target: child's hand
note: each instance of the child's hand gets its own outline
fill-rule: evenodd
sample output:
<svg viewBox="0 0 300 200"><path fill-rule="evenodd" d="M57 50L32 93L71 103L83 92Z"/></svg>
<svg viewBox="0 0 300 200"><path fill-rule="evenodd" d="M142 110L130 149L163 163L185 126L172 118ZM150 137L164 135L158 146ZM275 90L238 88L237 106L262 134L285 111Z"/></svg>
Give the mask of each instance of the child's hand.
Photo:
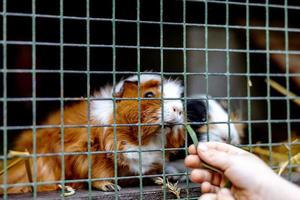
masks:
<svg viewBox="0 0 300 200"><path fill-rule="evenodd" d="M299 189L278 176L262 161L259 158L252 154L236 147L227 144L215 142L199 143L197 150L194 145L190 146L189 151L190 155L185 159L186 166L193 169L191 173L191 180L198 183L201 183L201 191L204 193L216 193L204 195L200 198L209 199L221 200L233 199L230 193L237 199L278 199L287 198L287 196L282 196L287 192L278 192L281 194L277 194L279 188L288 187L288 192L293 188L299 197L300 191ZM201 169L201 160L223 171L226 178L219 174L214 173L206 169ZM228 195L225 195L226 190L220 190L220 188L224 186L227 177L233 185Z"/></svg>

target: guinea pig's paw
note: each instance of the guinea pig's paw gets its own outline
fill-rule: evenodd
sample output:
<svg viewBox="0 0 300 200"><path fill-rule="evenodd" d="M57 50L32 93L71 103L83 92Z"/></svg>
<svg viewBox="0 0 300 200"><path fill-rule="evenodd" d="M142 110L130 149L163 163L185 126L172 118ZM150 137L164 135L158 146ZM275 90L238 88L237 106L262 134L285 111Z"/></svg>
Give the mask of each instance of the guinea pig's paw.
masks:
<svg viewBox="0 0 300 200"><path fill-rule="evenodd" d="M97 189L105 192L113 192L117 190L118 191L122 190L120 189L122 188L118 185L115 185L114 183L107 181L96 181L92 183L92 186ZM116 188L114 187L116 186Z"/></svg>
<svg viewBox="0 0 300 200"><path fill-rule="evenodd" d="M180 175L176 175L174 174L178 174L181 172L177 169L176 168L176 167L171 164L170 164L166 166L165 171L166 174L171 174L173 175L168 175L167 178L172 181L176 181L180 179Z"/></svg>
<svg viewBox="0 0 300 200"><path fill-rule="evenodd" d="M182 182L186 180L186 176L183 174L185 173L187 169L184 165L184 160L180 159L181 160L171 161L173 162L168 162L165 169L166 174L171 174L167 176L169 180L174 181Z"/></svg>

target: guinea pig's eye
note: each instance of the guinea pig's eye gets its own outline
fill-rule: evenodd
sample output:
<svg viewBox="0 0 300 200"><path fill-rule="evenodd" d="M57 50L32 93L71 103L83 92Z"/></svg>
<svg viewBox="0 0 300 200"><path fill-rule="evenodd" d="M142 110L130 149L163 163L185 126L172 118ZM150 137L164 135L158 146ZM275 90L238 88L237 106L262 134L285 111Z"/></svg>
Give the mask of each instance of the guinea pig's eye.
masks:
<svg viewBox="0 0 300 200"><path fill-rule="evenodd" d="M147 92L144 96L144 98L150 98L154 97L154 93L152 92Z"/></svg>

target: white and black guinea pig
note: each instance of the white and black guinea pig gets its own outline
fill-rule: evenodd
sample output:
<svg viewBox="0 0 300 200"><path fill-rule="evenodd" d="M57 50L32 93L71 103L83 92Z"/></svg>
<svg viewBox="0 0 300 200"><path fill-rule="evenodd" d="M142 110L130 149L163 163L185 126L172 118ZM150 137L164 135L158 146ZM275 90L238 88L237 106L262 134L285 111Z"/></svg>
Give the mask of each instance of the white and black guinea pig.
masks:
<svg viewBox="0 0 300 200"><path fill-rule="evenodd" d="M188 121L192 124L192 128L199 134L198 141L215 141L228 143L233 144L240 144L241 140L242 132L240 129L239 125L233 123L229 115L223 107L215 100L209 97L207 101L205 96L201 95L199 96L194 96L193 99L187 101L187 115Z"/></svg>
<svg viewBox="0 0 300 200"><path fill-rule="evenodd" d="M187 100L186 110L187 114L188 122L191 123L191 126L198 135L198 140L203 142L206 141L215 141L233 144L240 144L243 133L242 128L244 127L239 124L232 123L229 115L223 107L215 100L210 97L208 99L203 95L199 95L197 96L193 96L192 99ZM185 152L181 151L171 158L172 162L167 165L166 172L169 174L180 174L186 172L186 168L183 160L185 156ZM182 181L186 179L186 176L178 176L174 175L169 177L173 179ZM187 136L188 140L187 145L193 144L191 137Z"/></svg>

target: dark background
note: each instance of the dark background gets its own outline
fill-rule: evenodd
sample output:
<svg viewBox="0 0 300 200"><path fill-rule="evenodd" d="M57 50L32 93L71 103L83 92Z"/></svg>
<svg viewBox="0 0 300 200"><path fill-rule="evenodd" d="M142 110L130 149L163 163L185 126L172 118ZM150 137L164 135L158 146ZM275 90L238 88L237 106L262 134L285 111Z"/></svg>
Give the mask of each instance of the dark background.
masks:
<svg viewBox="0 0 300 200"><path fill-rule="evenodd" d="M65 72L63 82L63 91L64 97L81 97L87 95L87 50L86 46L87 40L86 0L64 0L63 7L63 41L65 45L63 49L63 63L60 62L60 9L59 0L36 0L36 42L36 70L59 70L62 63L63 70L75 70L77 73ZM108 82L112 82L113 52L113 46L112 0L90 0L90 30L90 54L89 58L90 64L90 83L91 91L96 90ZM159 71L162 64L165 72L183 72L183 54L182 50L171 49L163 51L163 62L161 64L160 38L160 0L140 0L140 46L150 48L140 48L140 71L148 70ZM32 3L28 0L8 0L7 5L7 70L17 69L28 70L32 69L32 29ZM116 72L136 72L138 60L137 35L137 2L132 0L116 0L115 7L115 42L118 46L115 50L116 61L115 66ZM36 82L32 84L32 75L30 71L20 73L10 70L7 74L7 98L14 99L32 97L32 85L36 84L36 97L60 97L61 90L60 75L59 71L45 72L36 72ZM163 24L163 47L183 47L183 2L179 0L163 0L163 22L171 22ZM7 108L7 123L8 127L32 125L32 103L30 99L25 101L8 101ZM186 23L193 23L199 25L203 25L205 21L205 3L196 1L186 1ZM225 25L226 21L226 5L223 1L207 3L208 24ZM246 5L229 4L229 24L245 26L246 22ZM37 122L40 123L51 112L59 108L60 101L37 101ZM266 73L266 54L260 53L250 53L251 73ZM266 21L265 7L251 4L250 8L250 25L254 25L257 20L265 27ZM287 119L286 100L271 102L271 119ZM284 27L284 8L269 8L270 27ZM267 123L254 124L252 132L253 141L267 141ZM286 123L273 123L272 128L275 141L286 137ZM289 19L288 24L290 28L299 28L300 11L296 9L288 9L288 15ZM234 30L240 35L239 40L245 50L246 48L246 33L244 28ZM299 108L291 102L291 119L299 119ZM251 90L256 90L258 95L264 97L266 96L266 86L262 87L252 87ZM270 60L270 69L273 74L280 71L276 63ZM10 143L20 130L9 130L8 134ZM250 48L254 50L260 48L250 36ZM3 15L0 15L0 38L3 38ZM0 73L0 94L3 95L3 73ZM263 85L266 77L256 76L252 77ZM296 92L300 89L291 81L291 90ZM286 78L274 77L275 80L284 84ZM283 5L283 1L269 1L270 4ZM300 6L296 1L289 1L290 6ZM292 123L292 130L299 130L297 123ZM117 79L130 74L117 74ZM256 0L249 3L265 3L261 0ZM281 96L276 92L272 91L270 95ZM285 130L284 134L280 133L274 134L279 130ZM0 113L3 113L3 106L1 101ZM3 46L1 46L0 51L3 55ZM154 23L146 23L142 21L150 21ZM231 2L246 2L236 0ZM2 13L2 4L0 4L0 10ZM65 105L71 103L66 101Z"/></svg>

